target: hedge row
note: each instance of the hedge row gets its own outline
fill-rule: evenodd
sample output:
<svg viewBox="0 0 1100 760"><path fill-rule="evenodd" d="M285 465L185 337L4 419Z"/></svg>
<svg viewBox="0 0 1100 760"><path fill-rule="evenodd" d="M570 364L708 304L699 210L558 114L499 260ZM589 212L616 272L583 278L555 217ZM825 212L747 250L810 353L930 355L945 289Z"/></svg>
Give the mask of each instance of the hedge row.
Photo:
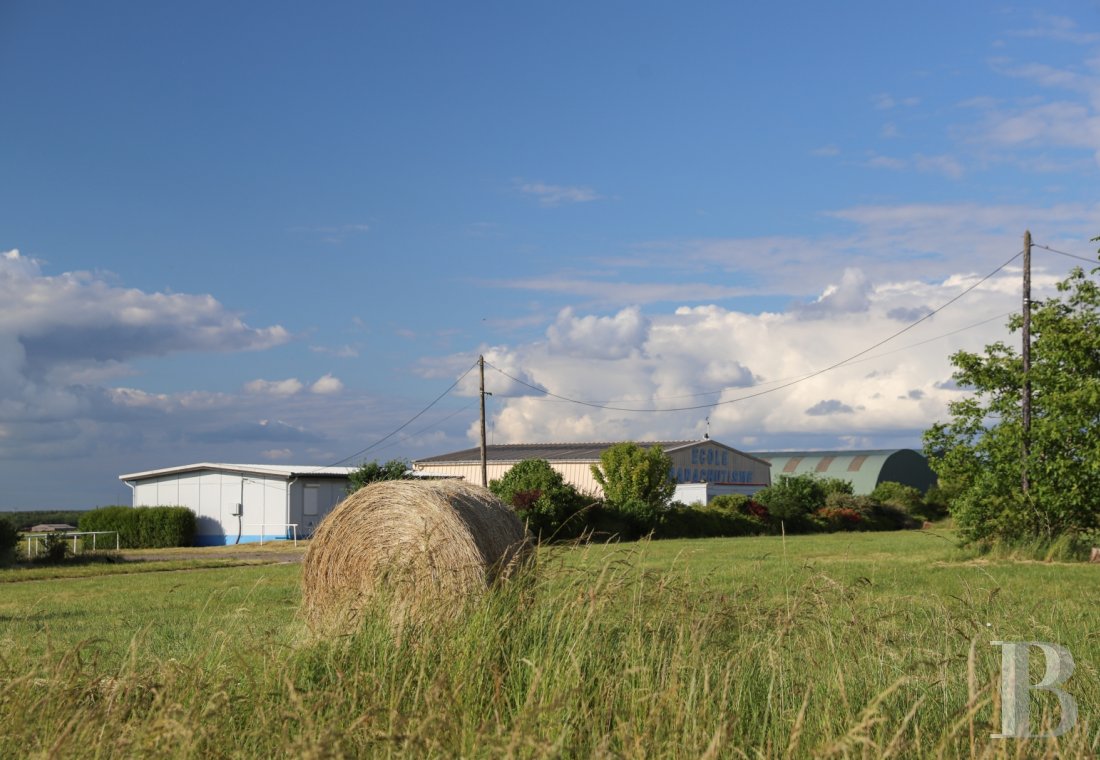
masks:
<svg viewBox="0 0 1100 760"><path fill-rule="evenodd" d="M121 548L158 548L193 545L196 527L195 513L185 507L146 507L108 506L86 512L80 517L79 526L80 531L117 531Z"/></svg>
<svg viewBox="0 0 1100 760"><path fill-rule="evenodd" d="M0 567L9 565L13 563L15 558L15 548L19 538L18 532L14 524L5 518L0 517Z"/></svg>

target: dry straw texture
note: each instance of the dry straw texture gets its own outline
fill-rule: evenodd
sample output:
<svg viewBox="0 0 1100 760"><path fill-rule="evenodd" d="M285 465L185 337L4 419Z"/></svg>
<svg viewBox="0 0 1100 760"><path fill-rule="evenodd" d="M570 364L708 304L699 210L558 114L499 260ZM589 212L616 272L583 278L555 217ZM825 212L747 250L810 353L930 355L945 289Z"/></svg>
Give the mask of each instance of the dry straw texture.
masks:
<svg viewBox="0 0 1100 760"><path fill-rule="evenodd" d="M410 616L451 613L466 599L513 572L531 552L524 527L511 509L485 489L459 481L382 481L366 486L347 498L320 525L305 556L302 576L304 616L312 629L320 631L347 631L358 625L364 606L388 603L392 621L399 625Z"/></svg>

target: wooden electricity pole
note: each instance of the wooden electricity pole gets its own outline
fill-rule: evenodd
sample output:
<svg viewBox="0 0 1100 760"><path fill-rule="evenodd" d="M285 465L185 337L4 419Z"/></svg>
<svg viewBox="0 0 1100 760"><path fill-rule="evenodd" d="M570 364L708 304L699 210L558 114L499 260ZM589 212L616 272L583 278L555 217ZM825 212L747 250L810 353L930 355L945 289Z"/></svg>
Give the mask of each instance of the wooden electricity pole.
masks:
<svg viewBox="0 0 1100 760"><path fill-rule="evenodd" d="M1031 360L1031 255L1032 241L1029 229L1024 235L1023 266L1022 329L1022 441L1021 454L1022 458L1021 479L1022 492L1026 495L1029 491L1029 476L1028 467L1030 448L1031 410L1031 397L1032 393L1030 372Z"/></svg>
<svg viewBox="0 0 1100 760"><path fill-rule="evenodd" d="M485 361L483 355L479 355L478 364L479 364L480 376L479 394L480 398L480 455L481 485L486 488L488 484L487 477L486 423L485 406L485 377L484 373Z"/></svg>

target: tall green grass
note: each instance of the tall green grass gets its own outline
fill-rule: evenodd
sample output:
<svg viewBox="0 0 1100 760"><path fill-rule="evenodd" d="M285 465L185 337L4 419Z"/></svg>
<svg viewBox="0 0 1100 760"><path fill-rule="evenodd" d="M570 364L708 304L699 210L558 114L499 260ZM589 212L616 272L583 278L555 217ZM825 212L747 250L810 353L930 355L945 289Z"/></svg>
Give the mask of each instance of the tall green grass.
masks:
<svg viewBox="0 0 1100 760"><path fill-rule="evenodd" d="M1094 756L1098 747L1100 616L1086 566L961 563L947 547L905 539L808 537L648 544L543 551L532 574L471 602L460 616L391 630L383 609L374 609L354 636L317 640L292 618L280 626L250 590L221 589L179 626L186 634L171 648L154 622L132 637L124 650L92 641L44 649L27 641L6 640L0 666L0 757L873 757ZM1067 687L1079 701L1080 725L1060 740L994 741L1000 667L993 638L1051 640L1072 650L1079 670ZM1033 725L1056 725L1060 717L1054 699L1035 699ZM275 594L296 576L287 568L274 568Z"/></svg>

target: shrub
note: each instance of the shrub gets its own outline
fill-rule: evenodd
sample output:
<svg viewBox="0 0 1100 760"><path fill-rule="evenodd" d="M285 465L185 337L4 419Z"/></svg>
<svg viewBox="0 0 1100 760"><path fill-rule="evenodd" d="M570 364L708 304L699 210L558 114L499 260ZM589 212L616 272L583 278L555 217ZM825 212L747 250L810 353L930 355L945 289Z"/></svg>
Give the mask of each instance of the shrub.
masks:
<svg viewBox="0 0 1100 760"><path fill-rule="evenodd" d="M752 501L751 497L741 494L722 494L714 497L706 506L710 509L725 512L747 514L749 505Z"/></svg>
<svg viewBox="0 0 1100 760"><path fill-rule="evenodd" d="M633 525L628 521L616 510L610 507L605 502L599 501L585 514L586 520L586 527L592 538L602 540L612 539L621 540L631 540L639 537L635 532Z"/></svg>
<svg viewBox="0 0 1100 760"><path fill-rule="evenodd" d="M764 534L770 532L767 523L757 517L729 508L724 503L715 508L714 503L720 496L705 506L694 505L690 506L675 505L662 515L655 532L658 538L690 538L743 536Z"/></svg>
<svg viewBox="0 0 1100 760"><path fill-rule="evenodd" d="M195 530L195 514L187 507L141 507L109 506L87 512L81 517L79 527L81 531L117 531L119 536L119 545L123 548L158 548L193 545Z"/></svg>
<svg viewBox="0 0 1100 760"><path fill-rule="evenodd" d="M757 492L753 499L765 507L772 518L783 521L787 531L811 530L815 527L809 516L825 505L827 493L822 481L809 474L795 475L780 475L776 483Z"/></svg>
<svg viewBox="0 0 1100 760"><path fill-rule="evenodd" d="M870 497L876 502L883 505L890 505L910 514L917 514L921 509L923 500L920 491L914 487L891 481L886 481L877 485L875 489L871 492Z"/></svg>
<svg viewBox="0 0 1100 760"><path fill-rule="evenodd" d="M827 477L825 478L818 478L817 480L826 498L833 494L854 495L854 488L852 482L839 478Z"/></svg>
<svg viewBox="0 0 1100 760"><path fill-rule="evenodd" d="M143 548L159 548L179 546L189 546L193 544L196 527L195 514L187 507L145 507L134 510L138 515L138 533L140 544Z"/></svg>
<svg viewBox="0 0 1100 760"><path fill-rule="evenodd" d="M833 531L842 530L856 530L866 527L863 513L856 509L849 507L824 506L815 512L815 516L821 520L825 529Z"/></svg>
<svg viewBox="0 0 1100 760"><path fill-rule="evenodd" d="M84 513L79 520L78 527L80 531L116 531L119 536L119 545L123 548L138 548L135 524L134 508L126 506L106 506Z"/></svg>
<svg viewBox="0 0 1100 760"><path fill-rule="evenodd" d="M15 549L19 539L19 535L16 528L11 522L6 519L0 518L0 566L4 566L12 564L15 558Z"/></svg>
<svg viewBox="0 0 1100 760"><path fill-rule="evenodd" d="M934 485L928 489L923 498L921 506L914 514L930 521L940 520L949 514L950 494L948 490L943 488L938 485Z"/></svg>
<svg viewBox="0 0 1100 760"><path fill-rule="evenodd" d="M499 498L512 506L534 535L545 539L574 537L584 531L584 521L574 517L589 503L572 485L565 482L561 474L552 468L546 459L529 459L517 463L501 478L490 482L490 490Z"/></svg>
<svg viewBox="0 0 1100 760"><path fill-rule="evenodd" d="M44 564L57 564L63 562L71 553L68 539L60 532L52 532L43 535L38 547L38 553L34 560Z"/></svg>
<svg viewBox="0 0 1100 760"><path fill-rule="evenodd" d="M346 493L350 494L371 483L381 481L406 479L410 466L408 461L404 459L392 459L383 464L374 461L362 463L356 470L349 474L349 483Z"/></svg>
<svg viewBox="0 0 1100 760"><path fill-rule="evenodd" d="M895 506L887 504L874 504L868 522L870 528L874 530L896 530L921 528L921 520L917 519Z"/></svg>

